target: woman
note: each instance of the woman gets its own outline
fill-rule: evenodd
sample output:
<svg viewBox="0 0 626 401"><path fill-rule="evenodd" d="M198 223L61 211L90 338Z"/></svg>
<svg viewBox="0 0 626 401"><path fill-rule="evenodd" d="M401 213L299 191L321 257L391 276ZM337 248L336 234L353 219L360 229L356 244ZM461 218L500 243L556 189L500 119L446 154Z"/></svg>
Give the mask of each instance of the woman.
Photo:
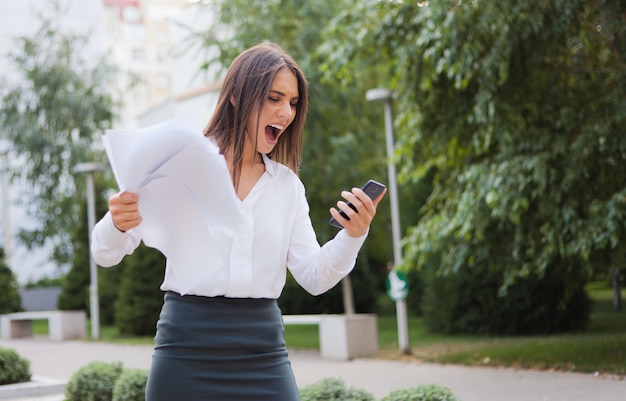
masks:
<svg viewBox="0 0 626 401"><path fill-rule="evenodd" d="M214 114L204 133L207 138L217 144L229 169L244 224L238 223L235 236L224 235L206 246L227 249L228 259L209 278L200 278L192 290L183 292L177 277L187 274L185 267L168 265L161 289L165 291L164 303L157 325L156 344L146 392L146 401L203 400L293 401L298 399L297 388L285 347L282 317L276 301L285 285L287 267L301 286L314 295L321 294L334 286L351 271L382 196L373 201L358 188L342 192L342 197L354 205L355 210L341 200L329 213L346 228L322 247L318 244L309 216L304 186L296 175L301 158L302 134L307 111L307 83L301 67L276 44L263 43L245 51L234 60L227 72ZM126 192L114 195L109 200L109 211L94 229L92 248L96 261L103 266L114 265L137 247L141 239L133 229L141 223L138 195ZM348 219L339 214L339 209L347 215ZM220 262L206 260L207 265Z"/></svg>

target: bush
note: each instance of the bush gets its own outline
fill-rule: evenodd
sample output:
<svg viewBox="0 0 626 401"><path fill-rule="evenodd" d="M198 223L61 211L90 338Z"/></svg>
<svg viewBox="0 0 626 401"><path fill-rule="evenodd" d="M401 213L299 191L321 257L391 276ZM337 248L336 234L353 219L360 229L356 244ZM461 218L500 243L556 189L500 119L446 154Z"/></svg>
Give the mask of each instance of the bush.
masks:
<svg viewBox="0 0 626 401"><path fill-rule="evenodd" d="M67 384L65 390L66 401L111 401L114 387L123 370L121 363L92 362L78 370L71 378Z"/></svg>
<svg viewBox="0 0 626 401"><path fill-rule="evenodd" d="M30 381L31 377L30 366L30 362L19 355L15 350L6 348L0 347L0 385L24 382Z"/></svg>
<svg viewBox="0 0 626 401"><path fill-rule="evenodd" d="M346 388L343 381L341 379L331 378L326 378L303 388L299 390L300 401L374 401L374 396L364 390L352 388Z"/></svg>
<svg viewBox="0 0 626 401"><path fill-rule="evenodd" d="M21 300L18 289L18 284L16 278L11 269L7 266L5 260L4 249L0 247L0 314L16 312L20 310L21 306Z"/></svg>
<svg viewBox="0 0 626 401"><path fill-rule="evenodd" d="M397 390L382 398L381 401L459 401L452 393L450 389L437 385L432 384L419 386L409 389Z"/></svg>
<svg viewBox="0 0 626 401"><path fill-rule="evenodd" d="M484 264L477 264L471 267L462 265L457 272L442 276L437 274L437 266L426 266L423 304L424 322L429 330L436 333L457 334L489 334L512 335L546 334L582 330L589 320L591 303L584 290L585 280L572 275L565 263L555 263L549 267L543 276L531 275L519 279L509 287L505 295L499 294L499 290L503 284L502 269Z"/></svg>
<svg viewBox="0 0 626 401"><path fill-rule="evenodd" d="M148 370L130 369L125 369L116 382L113 391L113 396L112 401L145 401L145 391L149 372Z"/></svg>

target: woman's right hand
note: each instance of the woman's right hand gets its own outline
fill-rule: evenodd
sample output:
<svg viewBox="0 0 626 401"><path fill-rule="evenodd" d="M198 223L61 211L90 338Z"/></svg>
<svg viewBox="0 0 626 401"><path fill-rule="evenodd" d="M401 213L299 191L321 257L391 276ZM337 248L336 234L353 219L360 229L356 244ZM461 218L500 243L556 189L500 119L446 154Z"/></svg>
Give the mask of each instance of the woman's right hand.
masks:
<svg viewBox="0 0 626 401"><path fill-rule="evenodd" d="M129 192L121 192L123 193L118 193L110 197L108 202L110 211L114 225L121 231L124 232L129 230L139 225L142 220L139 210L139 203L138 205L139 198L137 194Z"/></svg>

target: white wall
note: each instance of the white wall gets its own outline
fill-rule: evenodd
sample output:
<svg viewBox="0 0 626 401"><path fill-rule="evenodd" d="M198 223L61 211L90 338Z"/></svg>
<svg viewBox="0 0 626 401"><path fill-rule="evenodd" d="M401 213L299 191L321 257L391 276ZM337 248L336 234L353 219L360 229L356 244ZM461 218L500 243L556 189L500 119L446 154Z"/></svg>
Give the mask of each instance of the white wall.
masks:
<svg viewBox="0 0 626 401"><path fill-rule="evenodd" d="M21 36L31 36L36 32L40 25L37 13L51 14L52 8L50 0L0 0L0 70L4 76L11 71L5 58L8 53L16 50L15 39ZM65 32L78 33L92 33L92 44L88 48L101 54L103 41L102 30L102 0L59 0L62 10L66 11L60 25Z"/></svg>

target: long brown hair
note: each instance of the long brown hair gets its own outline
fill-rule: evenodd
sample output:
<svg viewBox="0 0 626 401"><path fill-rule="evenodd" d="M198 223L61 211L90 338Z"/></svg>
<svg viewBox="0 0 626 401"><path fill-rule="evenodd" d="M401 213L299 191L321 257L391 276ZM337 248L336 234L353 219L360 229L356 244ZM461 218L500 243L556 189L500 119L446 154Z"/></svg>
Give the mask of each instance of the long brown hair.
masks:
<svg viewBox="0 0 626 401"><path fill-rule="evenodd" d="M216 108L210 121L204 131L204 135L215 139L219 146L222 155L232 151L233 159L232 171L234 186L238 187L243 161L243 156L247 133L246 127L249 115L256 109L259 117L264 104L269 94L274 77L279 70L287 68L295 74L298 84L299 98L296 108L296 116L280 137L269 157L287 166L297 173L301 162L303 129L308 108L308 85L301 67L279 46L270 42L264 42L246 50L236 57L229 67L223 82Z"/></svg>

